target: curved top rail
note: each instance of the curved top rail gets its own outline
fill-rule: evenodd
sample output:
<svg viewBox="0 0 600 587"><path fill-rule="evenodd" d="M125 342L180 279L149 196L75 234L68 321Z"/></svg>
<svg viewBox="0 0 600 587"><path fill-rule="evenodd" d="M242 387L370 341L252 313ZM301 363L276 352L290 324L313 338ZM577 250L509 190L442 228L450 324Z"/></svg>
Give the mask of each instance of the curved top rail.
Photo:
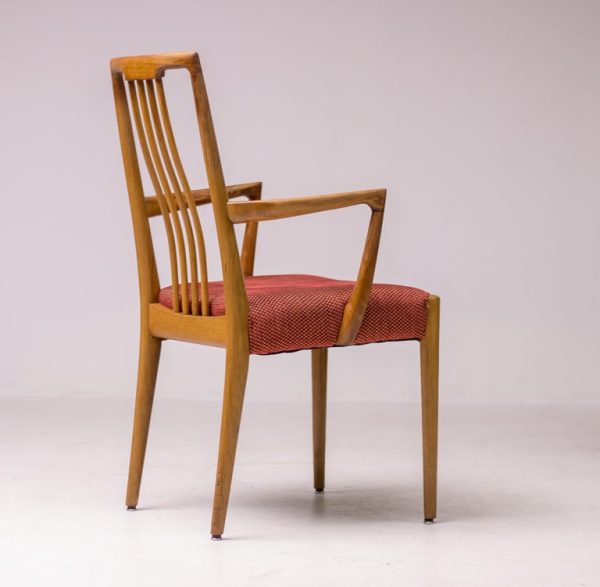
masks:
<svg viewBox="0 0 600 587"><path fill-rule="evenodd" d="M126 81L158 79L162 78L166 69L187 69L192 73L200 70L200 63L198 54L194 52L184 53L172 53L149 55L121 57L111 59L110 64L111 71L115 74L122 74Z"/></svg>

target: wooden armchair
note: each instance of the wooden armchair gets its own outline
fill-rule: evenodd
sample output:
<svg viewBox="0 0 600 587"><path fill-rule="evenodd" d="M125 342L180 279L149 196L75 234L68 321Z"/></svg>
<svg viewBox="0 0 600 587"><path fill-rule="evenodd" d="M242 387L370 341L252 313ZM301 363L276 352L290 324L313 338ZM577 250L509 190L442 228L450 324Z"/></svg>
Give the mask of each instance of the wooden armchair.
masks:
<svg viewBox="0 0 600 587"><path fill-rule="evenodd" d="M172 339L226 348L226 364L221 429L211 531L213 538L220 539L224 530L250 354L265 354L312 349L314 487L318 493L324 490L327 347L396 340L419 340L421 351L424 486L425 522L432 522L436 515L439 297L414 288L373 283L387 190L381 189L261 201L261 183L225 186L207 95L198 55L182 53L118 58L110 61L120 140L133 222L138 267L141 314L139 364L131 454L126 503L129 510L137 507L162 340ZM370 207L371 218L356 282L303 275L253 276L258 222L337 209L361 204ZM180 158L168 111L163 82L165 71L178 68L189 71L209 189L191 190ZM212 205L221 259L223 281L209 281L205 247L198 206ZM149 218L161 215L169 248L171 286L161 288L153 246ZM145 195L137 154L142 155L155 195ZM240 255L234 231L235 223L246 224ZM243 195L248 201L229 201Z"/></svg>

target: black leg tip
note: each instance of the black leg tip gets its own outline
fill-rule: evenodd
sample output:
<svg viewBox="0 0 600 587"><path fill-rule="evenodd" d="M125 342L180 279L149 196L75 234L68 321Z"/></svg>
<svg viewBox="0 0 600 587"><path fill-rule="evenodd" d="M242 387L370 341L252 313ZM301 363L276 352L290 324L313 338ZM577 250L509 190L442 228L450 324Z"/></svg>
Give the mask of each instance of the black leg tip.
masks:
<svg viewBox="0 0 600 587"><path fill-rule="evenodd" d="M315 488L315 493L318 494L322 494L324 493L324 489L322 488Z"/></svg>
<svg viewBox="0 0 600 587"><path fill-rule="evenodd" d="M211 540L216 541L221 541L222 539L222 535L220 534L214 534L211 536Z"/></svg>
<svg viewBox="0 0 600 587"><path fill-rule="evenodd" d="M424 521L424 523L430 525L428 524L433 524L435 520L434 518L425 518Z"/></svg>
<svg viewBox="0 0 600 587"><path fill-rule="evenodd" d="M135 511L137 509L136 506L127 506L127 510L130 511Z"/></svg>

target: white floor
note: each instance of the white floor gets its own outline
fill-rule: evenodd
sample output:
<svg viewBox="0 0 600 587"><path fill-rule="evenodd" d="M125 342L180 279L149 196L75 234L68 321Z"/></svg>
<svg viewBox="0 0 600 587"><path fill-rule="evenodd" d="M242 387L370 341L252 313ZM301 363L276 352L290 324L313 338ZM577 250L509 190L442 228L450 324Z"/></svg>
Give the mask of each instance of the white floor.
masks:
<svg viewBox="0 0 600 587"><path fill-rule="evenodd" d="M225 540L211 542L209 532L219 406L211 403L166 401L156 403L139 511L127 512L123 505L132 402L102 399L0 399L0 586L101 586L275 585L279 586L352 585L553 587L600 586L600 406L442 406L438 523L428 527L422 523L419 414L417 404L331 404L329 409L327 493L313 494L309 404L246 404Z"/></svg>

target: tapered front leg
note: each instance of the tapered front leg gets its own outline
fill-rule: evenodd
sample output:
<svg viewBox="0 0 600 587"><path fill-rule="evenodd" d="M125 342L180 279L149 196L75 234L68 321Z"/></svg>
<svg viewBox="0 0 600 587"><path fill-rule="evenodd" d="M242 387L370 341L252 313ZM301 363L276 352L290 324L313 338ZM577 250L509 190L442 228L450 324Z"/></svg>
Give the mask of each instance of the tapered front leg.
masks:
<svg viewBox="0 0 600 587"><path fill-rule="evenodd" d="M154 337L143 329L140 340L138 373L133 430L126 503L128 509L135 509L138 503L143 468L147 443L156 381L161 347L161 340Z"/></svg>
<svg viewBox="0 0 600 587"><path fill-rule="evenodd" d="M219 451L213 507L211 531L213 539L220 539L224 529L230 492L241 417L249 362L249 356L247 352L228 350L226 360L226 368Z"/></svg>
<svg viewBox="0 0 600 587"><path fill-rule="evenodd" d="M439 329L440 301L439 297L431 295L428 301L428 321L425 336L420 342L421 378L422 410L423 460L424 500L424 517L426 523L432 523L436 517L437 487L438 422L438 384L439 362Z"/></svg>
<svg viewBox="0 0 600 587"><path fill-rule="evenodd" d="M313 455L314 477L314 487L316 492L320 493L324 491L325 483L325 456L326 434L326 412L327 390L327 348L311 350L312 364L312 410L313 432Z"/></svg>

